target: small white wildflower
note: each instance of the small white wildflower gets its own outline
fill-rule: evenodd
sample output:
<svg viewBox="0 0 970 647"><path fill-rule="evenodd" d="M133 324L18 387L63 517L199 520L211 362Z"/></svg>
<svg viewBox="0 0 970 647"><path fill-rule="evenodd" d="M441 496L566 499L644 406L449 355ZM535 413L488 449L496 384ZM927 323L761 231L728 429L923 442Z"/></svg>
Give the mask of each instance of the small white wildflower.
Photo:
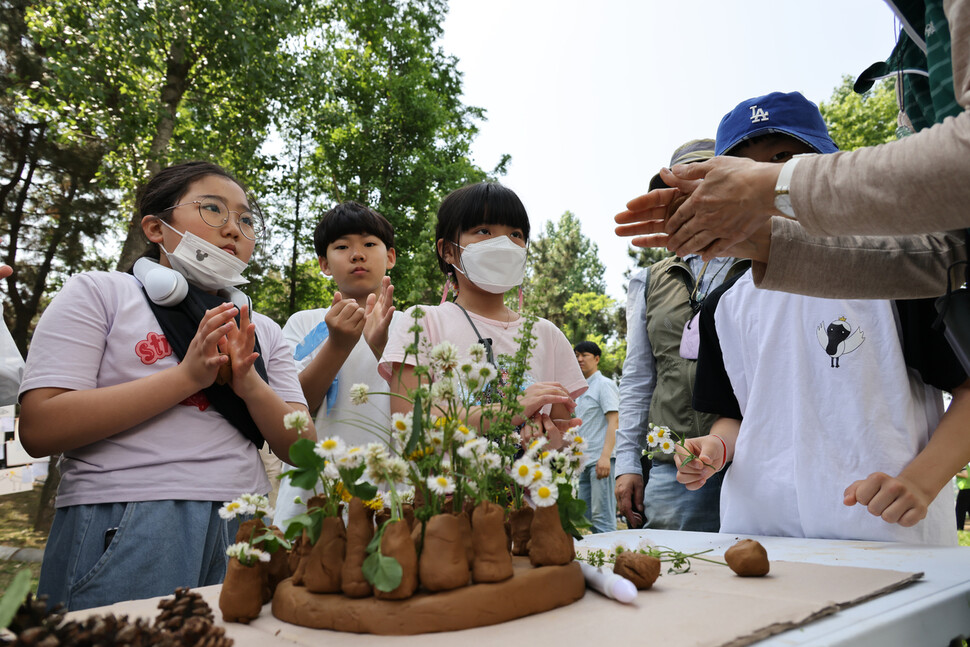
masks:
<svg viewBox="0 0 970 647"><path fill-rule="evenodd" d="M297 410L284 415L283 421L285 429L301 432L309 426L310 422L310 418L307 412L302 410Z"/></svg>
<svg viewBox="0 0 970 647"><path fill-rule="evenodd" d="M660 441L659 446L661 450L664 454L670 454L674 452L675 444L671 439L667 438Z"/></svg>
<svg viewBox="0 0 970 647"><path fill-rule="evenodd" d="M415 491L413 487L409 487L407 488L403 488L398 491L398 496L402 503L414 504L414 497ZM387 500L388 496L385 500Z"/></svg>
<svg viewBox="0 0 970 647"><path fill-rule="evenodd" d="M361 405L367 403L369 398L369 385L363 383L359 383L352 386L349 393L351 401L354 405Z"/></svg>
<svg viewBox="0 0 970 647"><path fill-rule="evenodd" d="M548 507L555 503L558 497L558 488L554 486L540 483L538 486L531 488L530 491L533 500L538 507Z"/></svg>
<svg viewBox="0 0 970 647"><path fill-rule="evenodd" d="M444 377L435 382L431 388L431 396L433 401L437 403L446 403L456 401L458 390L458 383L453 377Z"/></svg>
<svg viewBox="0 0 970 647"><path fill-rule="evenodd" d="M239 515L244 514L243 509L243 503L239 500L233 500L235 501L226 502L219 510L219 514L222 519L231 520Z"/></svg>
<svg viewBox="0 0 970 647"><path fill-rule="evenodd" d="M455 437L460 440L465 441L471 440L476 438L477 434L475 430L463 424L460 424L455 432Z"/></svg>
<svg viewBox="0 0 970 647"><path fill-rule="evenodd" d="M442 496L453 493L455 489L455 484L452 477L443 475L432 475L427 478L427 484L430 490L435 494L439 496Z"/></svg>
<svg viewBox="0 0 970 647"><path fill-rule="evenodd" d="M660 440L654 432L650 430L646 437L646 441L649 447L655 447L659 444Z"/></svg>
<svg viewBox="0 0 970 647"><path fill-rule="evenodd" d="M482 362L477 365L475 373L485 384L493 380L496 376L497 372L492 364L486 362Z"/></svg>
<svg viewBox="0 0 970 647"><path fill-rule="evenodd" d="M511 474L514 480L520 485L524 487L530 486L533 482L533 462L529 459L524 457L517 460L512 466L512 470Z"/></svg>
<svg viewBox="0 0 970 647"><path fill-rule="evenodd" d="M392 457L386 461L385 468L386 478L388 482L393 483L404 482L408 476L408 464L402 459L398 457Z"/></svg>
<svg viewBox="0 0 970 647"><path fill-rule="evenodd" d="M319 441L314 448L314 453L319 457L333 461L338 459L344 455L346 451L346 446L343 440L336 436L331 436Z"/></svg>
<svg viewBox="0 0 970 647"><path fill-rule="evenodd" d="M262 562L270 562L270 553L252 547L249 543L243 542L239 543L235 543L227 547L226 552L227 556L234 557L242 564L248 566L254 565L257 561Z"/></svg>
<svg viewBox="0 0 970 647"><path fill-rule="evenodd" d="M254 515L258 517L267 516L272 516L274 512L273 508L269 504L269 500L266 496L258 494L243 494L240 498L242 501L252 507Z"/></svg>
<svg viewBox="0 0 970 647"><path fill-rule="evenodd" d="M409 412L405 414L399 413L393 413L392 416L391 424L393 431L400 433L408 433L412 430L413 424L413 412Z"/></svg>

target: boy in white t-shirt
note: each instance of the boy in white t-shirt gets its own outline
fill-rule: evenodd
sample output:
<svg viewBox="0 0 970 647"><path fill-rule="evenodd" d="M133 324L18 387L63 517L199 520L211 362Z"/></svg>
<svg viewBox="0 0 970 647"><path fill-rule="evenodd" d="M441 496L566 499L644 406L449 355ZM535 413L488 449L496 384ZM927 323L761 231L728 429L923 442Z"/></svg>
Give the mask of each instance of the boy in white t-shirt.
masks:
<svg viewBox="0 0 970 647"><path fill-rule="evenodd" d="M283 327L284 338L293 350L301 384L311 412L316 412L315 424L320 438L339 436L349 445L361 445L378 439L353 422L364 416L378 420L390 418L389 396L375 394L388 391L388 386L378 373L378 362L388 338L388 331L395 313L392 303L393 287L386 273L396 264L393 226L376 211L355 202L345 202L323 215L314 232L314 244L321 270L336 281L338 290L330 307L296 312ZM305 502L312 493L293 486L287 477L281 480L275 518L276 524L285 529L286 521L305 511ZM351 387L359 383L368 384L372 394L367 404L358 407L351 404L349 394ZM293 502L298 495L304 503Z"/></svg>
<svg viewBox="0 0 970 647"><path fill-rule="evenodd" d="M678 480L694 490L727 465L720 499L721 533L848 539L955 545L952 490L945 485L970 456L970 436L965 431L970 412L970 381L940 333L932 328L936 314L931 300L888 301L823 299L757 289L748 272L714 290L701 310L700 349L693 401L696 410L719 414L710 435L685 442L698 459L684 463L680 456ZM774 93L743 102L723 118L717 132L716 153L780 163L802 153L830 153L837 150L815 105L798 93ZM951 407L943 415L940 388L953 392Z"/></svg>

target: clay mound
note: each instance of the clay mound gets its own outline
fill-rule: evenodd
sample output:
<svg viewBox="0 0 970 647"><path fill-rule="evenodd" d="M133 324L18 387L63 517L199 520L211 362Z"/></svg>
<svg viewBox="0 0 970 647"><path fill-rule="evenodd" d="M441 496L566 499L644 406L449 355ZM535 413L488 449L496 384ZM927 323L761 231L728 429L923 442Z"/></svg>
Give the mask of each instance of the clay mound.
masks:
<svg viewBox="0 0 970 647"><path fill-rule="evenodd" d="M383 635L407 635L458 630L497 624L570 604L584 596L585 580L577 561L561 566L532 567L527 558L517 557L513 559L514 573L513 578L497 583L476 584L451 591L431 594L422 591L405 600L395 601L372 598L350 599L338 594L314 594L301 587L294 586L291 579L284 580L277 588L272 604L272 615L285 622L312 628Z"/></svg>

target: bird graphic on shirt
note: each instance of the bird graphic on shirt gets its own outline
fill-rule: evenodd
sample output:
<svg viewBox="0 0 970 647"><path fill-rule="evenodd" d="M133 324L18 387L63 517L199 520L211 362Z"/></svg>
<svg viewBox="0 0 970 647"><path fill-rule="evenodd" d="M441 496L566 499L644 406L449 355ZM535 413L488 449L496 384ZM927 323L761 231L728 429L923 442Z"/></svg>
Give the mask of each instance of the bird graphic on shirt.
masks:
<svg viewBox="0 0 970 647"><path fill-rule="evenodd" d="M824 322L820 323L816 330L817 339L824 350L830 357L830 367L839 368L839 357L858 349L865 340L864 334L860 328L856 328L855 332L851 332L851 327L844 315L831 323L826 327Z"/></svg>

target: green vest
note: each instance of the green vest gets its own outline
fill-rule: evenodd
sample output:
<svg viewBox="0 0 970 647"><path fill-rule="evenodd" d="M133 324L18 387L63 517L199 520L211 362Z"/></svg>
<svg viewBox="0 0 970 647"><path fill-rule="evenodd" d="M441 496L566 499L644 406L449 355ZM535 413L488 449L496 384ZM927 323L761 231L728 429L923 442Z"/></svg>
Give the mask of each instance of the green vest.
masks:
<svg viewBox="0 0 970 647"><path fill-rule="evenodd" d="M695 279L687 263L678 257L669 257L650 266L649 280L645 289L646 309L646 328L655 362L656 384L650 403L648 422L667 427L684 437L695 437L708 434L716 416L712 414L700 413L692 409L693 388L697 361L681 358L680 347L684 326L693 314L689 297L694 288ZM750 265L749 260L735 262L729 269L725 280L746 270ZM673 462L672 456L656 455L654 461Z"/></svg>

